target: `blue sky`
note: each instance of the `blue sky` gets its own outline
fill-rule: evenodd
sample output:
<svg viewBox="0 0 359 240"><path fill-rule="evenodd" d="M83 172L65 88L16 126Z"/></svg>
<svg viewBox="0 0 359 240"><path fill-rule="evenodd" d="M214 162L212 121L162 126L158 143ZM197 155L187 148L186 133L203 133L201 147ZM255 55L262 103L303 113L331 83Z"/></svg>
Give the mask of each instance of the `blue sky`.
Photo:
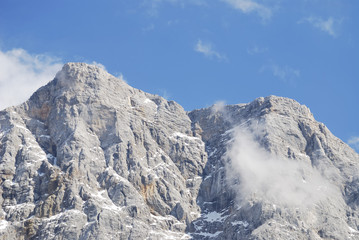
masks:
<svg viewBox="0 0 359 240"><path fill-rule="evenodd" d="M325 123L335 135L359 149L359 94L359 26L359 2L350 0L165 0L112 0L96 1L0 0L0 108L25 101L35 89L52 79L63 63L73 61L101 64L112 74L123 77L130 85L148 92L157 94L178 102L187 110L210 106L217 101L225 101L229 104L249 102L260 96L276 95L290 97L309 107L317 120Z"/></svg>

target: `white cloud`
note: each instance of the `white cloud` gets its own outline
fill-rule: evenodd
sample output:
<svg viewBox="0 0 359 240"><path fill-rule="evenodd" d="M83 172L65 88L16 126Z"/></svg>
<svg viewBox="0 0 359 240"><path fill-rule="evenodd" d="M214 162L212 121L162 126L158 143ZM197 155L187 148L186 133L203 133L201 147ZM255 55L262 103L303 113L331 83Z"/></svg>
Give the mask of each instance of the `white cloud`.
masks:
<svg viewBox="0 0 359 240"><path fill-rule="evenodd" d="M196 45L195 46L194 50L197 52L204 54L206 57L213 58L213 57L218 59L219 60L225 60L226 58L226 56L214 50L212 45L209 43L205 43L200 40L198 40Z"/></svg>
<svg viewBox="0 0 359 240"><path fill-rule="evenodd" d="M92 62L88 64L94 65L106 71L107 71L105 66L102 64L95 61Z"/></svg>
<svg viewBox="0 0 359 240"><path fill-rule="evenodd" d="M118 72L114 74L115 77L121 80L127 84L128 84L127 78L124 77L126 76L122 75L124 74L120 72L119 74Z"/></svg>
<svg viewBox="0 0 359 240"><path fill-rule="evenodd" d="M143 0L142 3L143 6L147 8L147 11L149 15L154 16L158 16L161 5L166 4L170 4L176 6L184 7L187 5L192 5L203 6L207 5L207 2L204 0Z"/></svg>
<svg viewBox="0 0 359 240"><path fill-rule="evenodd" d="M270 64L272 65L267 65L262 67L260 70L260 72L267 71L265 70L272 72L273 76L274 76L285 82L289 82L293 81L300 76L300 71L296 69L294 69L288 66L280 66L276 64Z"/></svg>
<svg viewBox="0 0 359 240"><path fill-rule="evenodd" d="M143 33L153 31L155 29L155 25L152 23L146 26L147 27L142 28L142 32L145 32Z"/></svg>
<svg viewBox="0 0 359 240"><path fill-rule="evenodd" d="M257 14L264 20L270 19L272 15L272 9L264 5L259 3L254 0L222 0L230 5L234 8L246 14L252 13L256 13Z"/></svg>
<svg viewBox="0 0 359 240"><path fill-rule="evenodd" d="M351 137L348 141L348 144L352 147L357 151L359 151L359 137L357 136L353 136L355 137Z"/></svg>
<svg viewBox="0 0 359 240"><path fill-rule="evenodd" d="M226 3L233 8L242 12L246 14L255 13L260 16L264 21L270 19L273 13L273 7L269 7L265 5L258 2L258 0L219 0ZM183 8L188 5L203 6L208 6L210 1L202 0L143 0L141 5L147 8L148 15L154 16L158 16L161 7L165 4L170 4L174 6L178 6Z"/></svg>
<svg viewBox="0 0 359 240"><path fill-rule="evenodd" d="M238 205L242 205L251 202L259 200L269 202L276 205L288 207L303 208L312 207L321 201L334 198L341 198L341 193L339 189L328 180L324 173L312 165L310 161L305 161L290 159L284 156L277 155L267 150L260 144L267 133L265 125L260 121L252 119L244 122L227 131L230 139L226 144L226 153L223 158L226 163L226 176L227 184L232 187L237 196ZM212 114L222 114L225 120L233 125L236 121L229 115L222 101L213 106Z"/></svg>
<svg viewBox="0 0 359 240"><path fill-rule="evenodd" d="M333 185L315 168L309 163L279 157L270 153L260 146L257 140L259 136L247 129L236 127L233 132L233 141L229 143L228 149L226 156L230 163L227 167L227 180L231 186L235 189L238 194L239 201L246 201L252 198L267 200L277 205L293 207L309 207L323 200L335 197L340 197L341 195L337 188ZM264 127L259 125L255 127L256 131Z"/></svg>
<svg viewBox="0 0 359 240"><path fill-rule="evenodd" d="M326 20L323 19L319 17L315 17L311 16L303 19L298 22L298 23L302 23L305 22L309 23L314 27L334 37L338 36L337 35L337 33L336 29L339 24L341 24L341 20L333 19L335 18L330 17Z"/></svg>
<svg viewBox="0 0 359 240"><path fill-rule="evenodd" d="M180 23L180 20L176 19L175 20L171 20L167 21L167 26L171 26L176 25Z"/></svg>
<svg viewBox="0 0 359 240"><path fill-rule="evenodd" d="M247 53L251 55L260 54L268 51L268 48L263 48L256 46L253 47L248 49L247 48Z"/></svg>
<svg viewBox="0 0 359 240"><path fill-rule="evenodd" d="M59 60L50 56L42 54L36 55L29 54L28 52L23 49L14 49L7 51L0 51L0 110L10 106L20 104L29 98L34 91L54 78L56 72L61 69L62 65Z"/></svg>
<svg viewBox="0 0 359 240"><path fill-rule="evenodd" d="M162 96L164 99L169 100L170 100L171 96L169 92L165 89L160 89L158 90L159 94L158 95Z"/></svg>
<svg viewBox="0 0 359 240"><path fill-rule="evenodd" d="M212 105L212 110L214 114L217 114L219 111L221 114L225 113L225 108L226 102L222 100L218 101L217 100L213 106Z"/></svg>

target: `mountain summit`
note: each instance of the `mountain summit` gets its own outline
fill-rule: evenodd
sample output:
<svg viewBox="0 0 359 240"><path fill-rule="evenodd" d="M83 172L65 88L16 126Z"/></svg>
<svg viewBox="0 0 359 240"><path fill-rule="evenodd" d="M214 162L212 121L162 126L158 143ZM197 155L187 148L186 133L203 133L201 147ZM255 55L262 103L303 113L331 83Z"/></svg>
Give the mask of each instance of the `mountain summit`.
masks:
<svg viewBox="0 0 359 240"><path fill-rule="evenodd" d="M0 239L359 239L359 207L359 155L339 139L332 135L324 124L316 122L308 108L290 99L273 96L259 98L248 104L228 105L217 104L211 107L187 112L177 103L136 89L98 67L81 63L67 63L52 81L34 93L28 101L18 106L8 108L0 112L0 168L1 178Z"/></svg>

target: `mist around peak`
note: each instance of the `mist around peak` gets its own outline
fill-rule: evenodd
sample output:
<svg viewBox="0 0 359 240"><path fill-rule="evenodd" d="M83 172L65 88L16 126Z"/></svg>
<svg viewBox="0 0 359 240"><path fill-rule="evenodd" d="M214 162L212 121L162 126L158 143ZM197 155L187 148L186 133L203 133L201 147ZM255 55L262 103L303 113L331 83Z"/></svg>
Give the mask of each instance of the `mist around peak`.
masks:
<svg viewBox="0 0 359 240"><path fill-rule="evenodd" d="M225 156L230 162L227 168L227 180L231 183L236 183L232 186L238 194L239 201L247 200L252 198L270 201L274 204L289 207L310 207L318 203L334 196L340 196L337 187L330 183L316 168L312 167L310 163L306 162L297 161L276 156L265 150L255 139L255 134L249 130L242 127L236 127L233 131L233 140L229 143L227 152Z"/></svg>
<svg viewBox="0 0 359 240"><path fill-rule="evenodd" d="M226 169L227 182L236 193L240 205L247 201L254 200L266 201L279 206L300 208L298 207L311 207L316 204L327 199L341 197L341 193L338 188L328 180L322 172L313 165L309 159L291 159L271 153L260 144L260 141L266 133L266 128L261 121L251 121L238 125L238 121L229 115L223 102L218 102L212 106L212 114L221 114L224 120L234 127L230 130L226 132L230 137L226 147L227 151L223 158L227 162Z"/></svg>

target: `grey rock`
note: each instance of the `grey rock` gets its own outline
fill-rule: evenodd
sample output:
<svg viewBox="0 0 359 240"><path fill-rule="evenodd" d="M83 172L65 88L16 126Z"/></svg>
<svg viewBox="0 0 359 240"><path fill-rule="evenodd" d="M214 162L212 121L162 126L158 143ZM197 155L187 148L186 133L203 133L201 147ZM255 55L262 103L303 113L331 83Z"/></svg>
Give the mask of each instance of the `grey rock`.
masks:
<svg viewBox="0 0 359 240"><path fill-rule="evenodd" d="M203 136L209 156L199 195L202 212L202 216L192 223L193 227L192 235L199 239L348 239L359 239L359 235L357 222L358 214L356 205L357 201L357 180L359 159L357 154L339 139L332 135L328 129L321 123L316 122L308 108L290 99L271 96L264 98L259 98L249 104L228 106L218 112L215 107L193 111L189 114L193 122L197 123L206 134ZM271 188L267 189L267 195L262 196L257 191L255 195L248 196L248 192L238 187L238 181L243 181L241 177L235 178L227 176L233 174L231 160L224 157L235 136L234 131L239 126L248 130L253 136L256 142L270 154L300 166L304 177L311 171L319 172L332 191L324 199L314 198L312 205L303 201L302 206L277 205L267 196ZM246 185L257 186L247 180ZM291 194L283 188L284 195ZM268 178L266 182L270 183L272 179ZM270 173L265 176L273 177Z"/></svg>
<svg viewBox="0 0 359 240"><path fill-rule="evenodd" d="M290 99L273 96L255 99L252 103L224 106L218 106L186 112L176 103L131 87L98 67L81 63L67 63L52 81L34 93L28 101L18 106L8 108L0 112L0 205L0 239L345 239L359 239L358 222L359 155L339 139L332 135L325 125L316 121L308 108ZM297 171L304 178L317 174L329 191L319 191L317 197L309 196L303 207L290 204L285 191L274 197L261 192L253 192L247 189L252 184L236 166L235 155L231 155L236 144L245 135L238 134L237 128L246 129L265 156L273 156ZM276 183L283 178L274 177L278 170L268 175ZM309 194L313 192L308 186L312 183L309 179L303 193ZM261 187L262 181L254 179L255 187ZM262 162L265 167L272 168L267 162ZM269 185L268 193L274 188Z"/></svg>

